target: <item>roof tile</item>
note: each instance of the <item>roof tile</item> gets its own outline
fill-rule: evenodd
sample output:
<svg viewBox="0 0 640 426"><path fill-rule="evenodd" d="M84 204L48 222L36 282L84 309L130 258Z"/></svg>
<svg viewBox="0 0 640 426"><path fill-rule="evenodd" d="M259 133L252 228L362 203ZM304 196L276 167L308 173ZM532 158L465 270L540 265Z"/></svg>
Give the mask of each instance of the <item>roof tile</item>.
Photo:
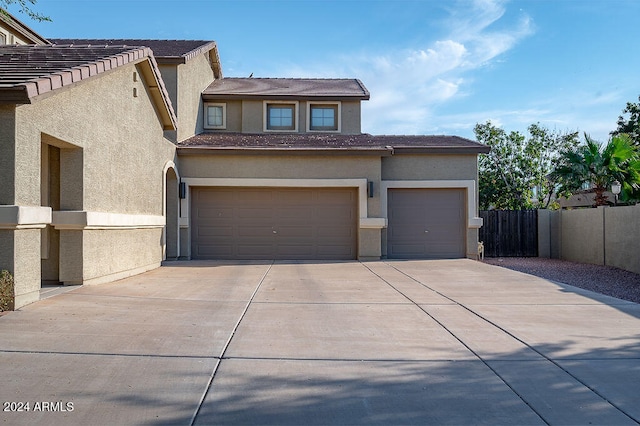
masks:
<svg viewBox="0 0 640 426"><path fill-rule="evenodd" d="M56 45L83 45L108 47L109 46L121 46L136 47L143 46L150 47L159 63L163 63L163 59L178 58L183 58L187 60L200 53L213 49L216 45L214 41L208 40L164 40L142 39L49 39L50 42Z"/></svg>
<svg viewBox="0 0 640 426"><path fill-rule="evenodd" d="M154 95L155 101L163 105L162 111L163 127L175 129L176 117L151 49L147 47L107 46L17 45L0 45L0 103L22 104L31 102L32 98L62 87L129 63L141 61L147 58L150 68L159 87L159 95Z"/></svg>
<svg viewBox="0 0 640 426"><path fill-rule="evenodd" d="M303 133L279 134L209 133L202 133L178 143L178 147L184 151L191 149L216 151L236 149L264 151L271 150L286 150L293 151L301 149L326 150L388 150L408 153L413 152L438 153L485 153L490 150L487 146L465 138L454 136L421 135L415 136L399 136L360 134L355 135Z"/></svg>
<svg viewBox="0 0 640 426"><path fill-rule="evenodd" d="M240 98L245 99L254 97L263 99L276 98L280 99L287 98L303 98L356 99L365 100L370 98L369 92L359 80L355 79L313 79L291 78L224 78L213 81L203 92L204 98L212 98L225 99Z"/></svg>

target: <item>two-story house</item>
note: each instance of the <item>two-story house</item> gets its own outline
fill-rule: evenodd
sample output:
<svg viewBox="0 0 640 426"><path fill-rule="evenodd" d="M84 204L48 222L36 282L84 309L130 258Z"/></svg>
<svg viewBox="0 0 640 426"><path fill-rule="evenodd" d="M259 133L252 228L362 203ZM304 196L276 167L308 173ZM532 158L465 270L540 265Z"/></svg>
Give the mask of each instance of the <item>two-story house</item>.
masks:
<svg viewBox="0 0 640 426"><path fill-rule="evenodd" d="M361 133L361 102L369 99L369 92L358 79L294 79L224 78L212 82L202 93L204 122L202 132L178 143L181 180L185 187L181 211L182 240L190 241L184 248L192 259L337 259L430 258L464 257L475 253L480 220L476 218L476 198L477 154L487 148L472 141L457 137L433 136L374 136Z"/></svg>
<svg viewBox="0 0 640 426"><path fill-rule="evenodd" d="M0 267L13 273L17 308L38 299L41 282L83 284L107 282L155 268L165 259L320 260L344 260L392 258L446 258L474 256L477 243L477 155L488 147L456 136L375 136L361 133L361 103L371 96L358 79L300 79L224 78L214 41L112 40L43 40L42 44L0 46Z"/></svg>

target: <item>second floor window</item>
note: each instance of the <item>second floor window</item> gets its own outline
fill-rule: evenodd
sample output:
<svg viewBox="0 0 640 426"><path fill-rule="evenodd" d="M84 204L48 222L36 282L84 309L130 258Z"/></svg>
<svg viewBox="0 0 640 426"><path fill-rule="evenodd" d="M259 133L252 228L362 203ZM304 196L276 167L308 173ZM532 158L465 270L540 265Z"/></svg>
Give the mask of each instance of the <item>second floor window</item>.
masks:
<svg viewBox="0 0 640 426"><path fill-rule="evenodd" d="M310 125L308 129L318 131L334 131L338 130L338 122L337 118L338 114L338 109L337 105L326 105L322 104L316 105L310 105Z"/></svg>
<svg viewBox="0 0 640 426"><path fill-rule="evenodd" d="M204 127L207 129L222 129L226 128L226 105L221 103L209 103L205 105L205 112L204 121L205 119Z"/></svg>
<svg viewBox="0 0 640 426"><path fill-rule="evenodd" d="M267 104L267 130L295 130L295 105L291 104Z"/></svg>

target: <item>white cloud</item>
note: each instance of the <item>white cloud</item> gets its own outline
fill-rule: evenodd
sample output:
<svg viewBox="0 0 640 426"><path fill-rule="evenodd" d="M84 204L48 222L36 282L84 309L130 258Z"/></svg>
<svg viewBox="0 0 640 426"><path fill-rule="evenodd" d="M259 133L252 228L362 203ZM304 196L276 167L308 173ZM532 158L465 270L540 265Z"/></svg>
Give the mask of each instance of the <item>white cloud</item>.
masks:
<svg viewBox="0 0 640 426"><path fill-rule="evenodd" d="M492 25L505 17L505 0L476 0L472 2L460 1L450 12L449 18L443 25L450 30L448 36L422 47L400 46L396 51L378 54L343 55L331 63L312 70L288 65L284 74L294 77L334 77L355 76L362 80L371 93L371 100L363 104L363 131L375 134L420 134L434 131L444 126L433 126L433 109L440 104L455 99L463 98L468 92L467 86L473 81L471 72L495 60L533 32L533 25L527 16L514 23L501 23L501 29L491 29Z"/></svg>
<svg viewBox="0 0 640 426"><path fill-rule="evenodd" d="M465 96L465 85L470 83L470 71L480 68L515 46L518 41L532 33L532 22L526 17L506 29L490 31L489 27L505 15L504 1L478 0L469 7L469 2L461 3L451 14L447 24L452 30L446 39L436 41L426 48L403 51L386 55L360 59L351 69L352 74L360 76L371 92L371 101L364 107L363 130L374 134L394 132L407 133L424 133L438 128L427 123L434 107L443 102Z"/></svg>

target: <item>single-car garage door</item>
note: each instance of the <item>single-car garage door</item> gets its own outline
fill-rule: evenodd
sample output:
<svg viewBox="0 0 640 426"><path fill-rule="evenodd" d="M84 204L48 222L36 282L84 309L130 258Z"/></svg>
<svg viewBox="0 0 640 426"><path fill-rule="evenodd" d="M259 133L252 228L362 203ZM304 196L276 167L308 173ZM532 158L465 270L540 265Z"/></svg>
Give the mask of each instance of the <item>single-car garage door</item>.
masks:
<svg viewBox="0 0 640 426"><path fill-rule="evenodd" d="M266 188L206 187L192 189L191 217L192 259L355 259L357 254L357 192L355 188Z"/></svg>
<svg viewBox="0 0 640 426"><path fill-rule="evenodd" d="M465 257L466 224L465 217L466 206L464 189L402 189L388 189L388 212L387 257L392 258L458 258Z"/></svg>

